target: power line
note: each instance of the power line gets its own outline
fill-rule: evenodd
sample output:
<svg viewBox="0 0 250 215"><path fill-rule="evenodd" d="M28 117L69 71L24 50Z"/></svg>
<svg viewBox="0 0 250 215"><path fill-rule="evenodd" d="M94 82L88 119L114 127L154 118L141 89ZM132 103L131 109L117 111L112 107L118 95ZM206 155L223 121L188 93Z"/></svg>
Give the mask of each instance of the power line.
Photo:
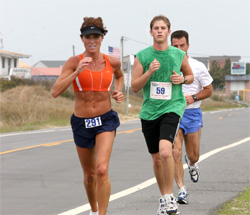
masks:
<svg viewBox="0 0 250 215"><path fill-rule="evenodd" d="M135 40L136 39L132 39L124 36L122 37L126 40L131 40L138 43L150 46L150 44L149 44Z"/></svg>
<svg viewBox="0 0 250 215"><path fill-rule="evenodd" d="M142 44L149 46L150 46L150 44L139 41L134 39L123 36L122 36L124 40L129 40ZM193 53L189 52L189 54L194 55L206 57L212 56L214 55L205 54L201 54ZM240 56L243 58L250 58L250 56Z"/></svg>
<svg viewBox="0 0 250 215"><path fill-rule="evenodd" d="M62 50L49 55L42 57L39 58L41 59L46 58L52 56L63 52L67 50L72 49L72 47L67 47L69 48L66 48Z"/></svg>

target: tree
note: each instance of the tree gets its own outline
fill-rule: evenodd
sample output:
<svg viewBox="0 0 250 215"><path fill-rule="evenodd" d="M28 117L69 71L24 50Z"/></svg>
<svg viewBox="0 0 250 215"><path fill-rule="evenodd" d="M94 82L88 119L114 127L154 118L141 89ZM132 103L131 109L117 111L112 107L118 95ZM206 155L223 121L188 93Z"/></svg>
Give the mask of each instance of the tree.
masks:
<svg viewBox="0 0 250 215"><path fill-rule="evenodd" d="M225 73L225 75L231 75L231 62L230 58L229 58L225 60L225 64L223 68L223 69Z"/></svg>
<svg viewBox="0 0 250 215"><path fill-rule="evenodd" d="M214 89L223 89L223 88L225 85L225 69L221 69L218 64L218 62L214 60L211 64L210 73L213 78L213 80L212 85Z"/></svg>

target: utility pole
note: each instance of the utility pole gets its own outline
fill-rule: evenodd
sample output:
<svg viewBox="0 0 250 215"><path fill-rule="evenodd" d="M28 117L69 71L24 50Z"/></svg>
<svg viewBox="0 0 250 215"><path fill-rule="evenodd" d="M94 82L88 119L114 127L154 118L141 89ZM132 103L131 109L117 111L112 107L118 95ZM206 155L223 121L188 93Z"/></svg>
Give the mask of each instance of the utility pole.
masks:
<svg viewBox="0 0 250 215"><path fill-rule="evenodd" d="M123 72L124 65L123 67L124 51L124 40L129 40L139 43L149 46L149 44L138 41L127 37L122 36L120 40L121 44L121 67ZM132 79L131 75L132 77L131 64L131 59L129 55L128 69L127 80L127 90L126 88L127 94L127 114L128 116L129 100L129 87L130 89L129 85L131 79Z"/></svg>
<svg viewBox="0 0 250 215"><path fill-rule="evenodd" d="M128 115L129 101L129 90L130 86L129 88L131 73L131 66L130 57L129 55L128 69L127 84L127 103L126 114Z"/></svg>
<svg viewBox="0 0 250 215"><path fill-rule="evenodd" d="M123 57L124 53L123 48L124 50L123 46L124 38L123 35L120 40L121 42L121 68L123 71Z"/></svg>
<svg viewBox="0 0 250 215"><path fill-rule="evenodd" d="M0 31L0 49L3 49L3 37Z"/></svg>
<svg viewBox="0 0 250 215"><path fill-rule="evenodd" d="M128 67L127 82L127 102L126 113L128 116L128 112L129 98L129 74L130 66ZM122 35L121 40L121 67L123 71L123 67L124 51L124 43L123 45L124 41L124 37Z"/></svg>

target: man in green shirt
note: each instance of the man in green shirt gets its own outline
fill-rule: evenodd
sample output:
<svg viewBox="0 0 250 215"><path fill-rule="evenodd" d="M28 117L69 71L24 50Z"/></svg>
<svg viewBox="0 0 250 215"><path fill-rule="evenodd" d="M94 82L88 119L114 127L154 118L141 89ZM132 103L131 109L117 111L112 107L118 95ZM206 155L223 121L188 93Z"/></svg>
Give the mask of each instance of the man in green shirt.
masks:
<svg viewBox="0 0 250 215"><path fill-rule="evenodd" d="M171 33L170 26L170 22L167 17L160 15L153 18L150 24L150 33L153 38L153 46L140 51L136 55L133 71L132 82L132 88L135 93L143 88L143 102L139 117L141 119L142 129L149 152L152 156L154 173L160 190L161 196L159 200L160 204L156 215L169 214L179 214L177 203L173 195L174 173L175 169L172 151L174 141L179 125L180 121L185 109L186 101L182 91L182 83L191 84L193 81L193 74L184 51L168 45L168 37Z"/></svg>

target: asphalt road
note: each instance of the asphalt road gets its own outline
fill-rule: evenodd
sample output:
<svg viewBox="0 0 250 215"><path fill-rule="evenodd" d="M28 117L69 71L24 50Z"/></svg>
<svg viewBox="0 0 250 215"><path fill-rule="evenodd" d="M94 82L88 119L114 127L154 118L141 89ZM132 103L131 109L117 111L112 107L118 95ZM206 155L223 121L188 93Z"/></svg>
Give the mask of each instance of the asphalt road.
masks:
<svg viewBox="0 0 250 215"><path fill-rule="evenodd" d="M82 171L78 159L72 137L72 133L69 127L63 128L4 134L0 134L1 188L0 210L2 215L41 215L58 214L73 215L78 214L87 215L89 211L86 195L82 184L83 178ZM210 215L224 203L238 195L249 184L250 174L250 127L249 123L250 115L250 108L211 112L207 112L203 114L204 127L202 131L199 166L201 171L199 183L192 183L187 169L185 169L185 183L189 196L189 205L179 205L181 215ZM158 207L159 190L154 178L151 157L148 153L141 131L140 120L135 120L126 123L122 123L118 130L113 149L110 166L110 177L112 186L111 197L107 215L155 215ZM177 186L175 185L173 194L177 195Z"/></svg>

